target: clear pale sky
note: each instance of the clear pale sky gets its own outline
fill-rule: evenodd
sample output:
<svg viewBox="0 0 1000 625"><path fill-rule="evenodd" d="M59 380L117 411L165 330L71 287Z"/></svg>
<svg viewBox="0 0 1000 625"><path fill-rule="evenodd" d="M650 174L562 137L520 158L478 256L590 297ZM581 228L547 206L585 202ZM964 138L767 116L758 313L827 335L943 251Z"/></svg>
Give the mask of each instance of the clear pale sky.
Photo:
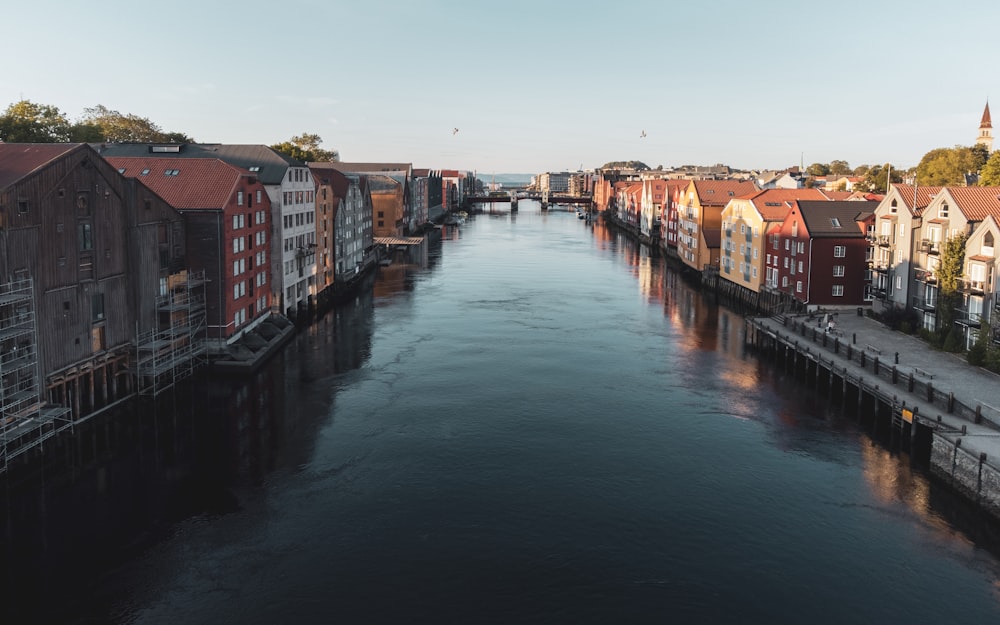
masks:
<svg viewBox="0 0 1000 625"><path fill-rule="evenodd" d="M134 2L103 0L99 2L16 2L4 9L4 33L0 41L0 110L21 99L56 106L73 121L94 104L151 119L166 131L182 131L200 142L273 144L306 132L321 135L324 149L338 149L343 160L409 162L418 167L462 169L488 173L534 173L594 168L613 160L641 160L651 167L724 163L737 168L778 168L841 159L853 165L891 162L897 167L914 166L929 149L973 144L986 100L993 94L1000 136L1000 1L887 2L870 0L812 4L768 1L513 0L498 2L447 0L282 0Z"/></svg>

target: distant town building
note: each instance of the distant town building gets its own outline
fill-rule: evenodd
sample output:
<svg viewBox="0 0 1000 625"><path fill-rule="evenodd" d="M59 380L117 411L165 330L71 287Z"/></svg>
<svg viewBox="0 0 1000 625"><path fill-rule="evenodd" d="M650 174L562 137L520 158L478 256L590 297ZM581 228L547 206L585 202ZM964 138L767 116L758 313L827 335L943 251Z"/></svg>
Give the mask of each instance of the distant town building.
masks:
<svg viewBox="0 0 1000 625"><path fill-rule="evenodd" d="M987 102L982 116L978 135L976 140L976 144L985 146L988 152L992 152L993 146L992 126L991 122L989 106Z"/></svg>

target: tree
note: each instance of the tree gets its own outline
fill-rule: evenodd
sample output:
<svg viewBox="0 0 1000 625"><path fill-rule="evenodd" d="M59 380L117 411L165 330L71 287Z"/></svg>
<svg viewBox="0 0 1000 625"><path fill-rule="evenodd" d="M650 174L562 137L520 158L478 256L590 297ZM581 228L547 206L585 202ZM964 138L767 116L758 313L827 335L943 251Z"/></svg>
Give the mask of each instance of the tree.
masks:
<svg viewBox="0 0 1000 625"><path fill-rule="evenodd" d="M847 161L839 160L834 160L830 162L829 169L830 169L829 173L833 175L848 175L852 173L852 171Z"/></svg>
<svg viewBox="0 0 1000 625"><path fill-rule="evenodd" d="M335 162L339 160L339 154L335 151L327 151L319 147L322 143L321 137L316 134L303 133L284 142L269 146L274 150L296 159L306 162Z"/></svg>
<svg viewBox="0 0 1000 625"><path fill-rule="evenodd" d="M947 351L956 351L956 345L962 347L954 325L954 312L961 302L961 295L959 288L963 272L967 234L963 233L946 239L941 248L940 262L935 272L938 279L939 287L937 330L938 339Z"/></svg>
<svg viewBox="0 0 1000 625"><path fill-rule="evenodd" d="M1000 186L1000 150L993 152L980 171L979 182L979 186Z"/></svg>
<svg viewBox="0 0 1000 625"><path fill-rule="evenodd" d="M969 147L957 146L953 148L938 148L930 151L924 155L917 167L917 179L921 185L930 186L952 186L965 184L965 175L971 173L977 173L982 166L981 159L981 151L978 152Z"/></svg>
<svg viewBox="0 0 1000 625"><path fill-rule="evenodd" d="M64 142L69 139L70 123L58 108L50 105L41 105L24 99L8 106L4 114L0 118L0 139L6 142L27 143L47 143Z"/></svg>
<svg viewBox="0 0 1000 625"><path fill-rule="evenodd" d="M883 193L887 191L887 182L902 182L901 172L899 171L889 163L882 165L876 165L871 167L864 173L863 178L855 187L858 190L871 193Z"/></svg>
<svg viewBox="0 0 1000 625"><path fill-rule="evenodd" d="M146 118L131 114L124 114L101 105L97 105L93 107L84 109L84 115L79 125L98 127L105 141L124 143L154 143L177 142L192 142L189 138L181 133L164 133L159 126ZM184 141L175 141L182 138Z"/></svg>
<svg viewBox="0 0 1000 625"><path fill-rule="evenodd" d="M825 176L830 173L830 169L829 165L821 163L813 163L806 168L806 173L812 176Z"/></svg>
<svg viewBox="0 0 1000 625"><path fill-rule="evenodd" d="M870 166L866 164L862 164L854 168L853 173L855 176L862 177L867 173L870 168Z"/></svg>

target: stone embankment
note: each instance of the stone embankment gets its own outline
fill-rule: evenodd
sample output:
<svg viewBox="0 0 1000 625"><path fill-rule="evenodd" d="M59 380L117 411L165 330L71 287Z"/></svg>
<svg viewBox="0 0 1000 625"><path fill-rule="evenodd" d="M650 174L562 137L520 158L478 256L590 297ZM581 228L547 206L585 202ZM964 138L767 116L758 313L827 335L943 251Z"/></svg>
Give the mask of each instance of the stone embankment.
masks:
<svg viewBox="0 0 1000 625"><path fill-rule="evenodd" d="M883 418L911 441L929 438L928 459L932 473L951 485L996 518L1000 517L1000 377L981 368L971 366L962 357L934 350L920 339L890 330L878 322L851 311L824 312L802 315L747 318L746 342L758 349L772 351L798 369L825 382L832 394L839 393L847 400L856 400L860 409L870 404L877 418ZM832 331L826 328L830 319L835 323Z"/></svg>

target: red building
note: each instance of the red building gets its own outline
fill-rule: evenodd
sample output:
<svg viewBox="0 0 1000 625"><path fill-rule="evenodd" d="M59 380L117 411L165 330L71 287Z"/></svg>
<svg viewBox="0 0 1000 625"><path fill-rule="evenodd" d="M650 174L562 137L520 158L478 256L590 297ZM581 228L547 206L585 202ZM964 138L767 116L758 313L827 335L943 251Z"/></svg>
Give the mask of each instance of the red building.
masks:
<svg viewBox="0 0 1000 625"><path fill-rule="evenodd" d="M250 172L217 159L145 157L110 157L106 160L127 177L138 179L182 214L186 222L188 266L205 267L207 332L210 349L219 350L232 343L270 315L269 260L271 256L271 218L270 201L263 184Z"/></svg>
<svg viewBox="0 0 1000 625"><path fill-rule="evenodd" d="M810 308L858 306L865 302L867 266L866 258L867 252L866 225L878 202L848 201L795 201L785 220L769 230L766 257L767 275L771 276L771 288L788 295Z"/></svg>

